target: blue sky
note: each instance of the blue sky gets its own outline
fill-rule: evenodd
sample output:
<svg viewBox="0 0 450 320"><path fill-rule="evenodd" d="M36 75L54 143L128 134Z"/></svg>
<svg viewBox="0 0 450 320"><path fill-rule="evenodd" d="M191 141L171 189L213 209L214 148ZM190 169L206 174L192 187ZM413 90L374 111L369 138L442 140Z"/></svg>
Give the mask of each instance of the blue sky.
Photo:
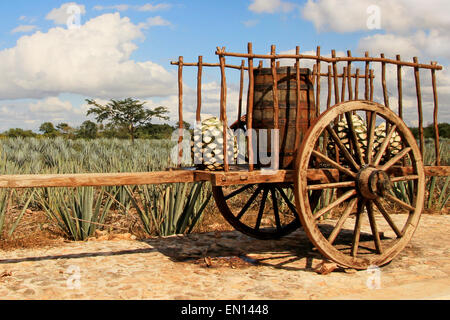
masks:
<svg viewBox="0 0 450 320"><path fill-rule="evenodd" d="M446 67L450 58L449 1L435 0L425 6L419 1L359 0L331 0L287 1L283 0L179 1L164 0L158 1L33 1L17 0L12 4L3 0L0 4L0 60L4 64L0 68L0 132L12 127L36 130L43 121L66 122L75 126L86 120L86 98L94 98L101 102L114 98L135 97L148 102L148 107L166 105L171 111L172 120L176 122L176 68L169 64L181 54L188 61L192 61L202 54L206 62L217 62L219 58L214 54L216 46L226 46L228 51L244 52L250 40L256 53L268 53L271 44L277 45L277 51L289 51L300 45L302 51L310 51L320 44L323 54L329 54L331 48L343 53L349 48L355 56L368 49L373 54L384 52L388 57L400 52L404 58L416 55L423 61L437 60ZM205 77L205 114L213 114L217 106L219 73L210 71ZM440 121L450 121L450 87L449 74L446 68L438 77L440 85ZM192 119L194 104L194 70L186 71L186 112L188 119ZM79 8L81 14L80 27L74 30L67 30L67 8L72 5ZM368 8L375 4L379 10L380 25L376 28L369 28L366 22L372 17ZM432 110L429 101L425 101L425 118L429 120ZM406 89L406 100L415 108L413 95ZM425 86L424 100L430 97ZM414 124L414 115L406 120Z"/></svg>

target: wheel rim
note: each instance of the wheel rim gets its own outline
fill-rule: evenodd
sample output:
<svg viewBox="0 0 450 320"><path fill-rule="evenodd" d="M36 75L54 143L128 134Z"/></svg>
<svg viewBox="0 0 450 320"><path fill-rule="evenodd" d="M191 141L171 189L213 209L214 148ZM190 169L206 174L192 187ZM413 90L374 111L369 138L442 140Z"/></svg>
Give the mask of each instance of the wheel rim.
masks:
<svg viewBox="0 0 450 320"><path fill-rule="evenodd" d="M372 102L355 101L337 105L324 113L305 135L296 163L295 194L301 220L307 234L318 250L326 257L341 265L361 269L365 269L372 265L380 266L389 262L404 248L411 238L417 226L423 206L425 181L422 158L414 137L400 118L387 108ZM306 170L317 167L319 165L336 169L340 172L340 181L312 186L307 179ZM313 213L307 192L313 188L317 190L335 190L336 197L329 204ZM394 167L406 165L412 166L412 172L405 174L401 171L392 173ZM355 114L365 121L366 132L360 127L355 127ZM385 121L385 137L377 136L377 131ZM345 132L339 132L338 119L347 124ZM406 212L406 215L392 215L394 211ZM399 150L393 148L401 140ZM332 142L332 146L326 144L327 138ZM409 189L408 193L402 193L402 189ZM321 220L323 216L332 220ZM408 198L399 199L406 194Z"/></svg>
<svg viewBox="0 0 450 320"><path fill-rule="evenodd" d="M219 187L213 187L213 194L217 205L224 218L237 230L249 236L259 239L265 240L276 239L289 234L296 230L300 225L294 202L293 184L266 183L268 184L252 184L241 186Z"/></svg>

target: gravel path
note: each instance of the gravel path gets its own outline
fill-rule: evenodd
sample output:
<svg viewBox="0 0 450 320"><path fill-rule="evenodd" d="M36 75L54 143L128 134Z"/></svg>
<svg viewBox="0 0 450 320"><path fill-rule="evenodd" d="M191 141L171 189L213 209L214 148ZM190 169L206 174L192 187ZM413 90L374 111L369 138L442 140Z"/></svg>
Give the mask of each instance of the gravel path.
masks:
<svg viewBox="0 0 450 320"><path fill-rule="evenodd" d="M90 241L82 243L65 243L59 247L31 250L31 249L0 252L0 299L230 299L390 299L450 299L450 257L449 246L450 216L435 216L425 215L411 243L394 261L379 271L379 289L370 289L367 284L371 274L367 271L360 271L339 269L327 275L316 274L313 270L322 260L320 255L314 250L302 230L280 240L267 242L251 239L237 232L199 234L141 241Z"/></svg>

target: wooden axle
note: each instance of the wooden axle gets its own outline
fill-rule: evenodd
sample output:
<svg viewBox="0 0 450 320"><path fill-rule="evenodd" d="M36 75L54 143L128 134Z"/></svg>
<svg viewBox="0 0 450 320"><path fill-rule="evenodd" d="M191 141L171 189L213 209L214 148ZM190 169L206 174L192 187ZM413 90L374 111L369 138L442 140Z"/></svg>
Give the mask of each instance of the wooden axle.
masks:
<svg viewBox="0 0 450 320"><path fill-rule="evenodd" d="M204 181L209 181L214 186L221 186L245 184L266 183L273 183L294 182L295 170L278 170L274 172L257 170L251 172L247 171L232 171L226 172L220 171L214 172L210 171L192 170L168 170L170 171L127 173L102 173L80 174L61 174L39 175L0 175L0 188L29 188L52 187L114 186L129 185L143 185L158 184L179 183L183 182L188 183ZM308 180L315 181L322 183L334 183L339 181L339 172L335 169L308 169ZM450 166L425 166L425 172L427 176L450 176ZM390 171L392 174L405 176L413 172L412 167L392 167Z"/></svg>

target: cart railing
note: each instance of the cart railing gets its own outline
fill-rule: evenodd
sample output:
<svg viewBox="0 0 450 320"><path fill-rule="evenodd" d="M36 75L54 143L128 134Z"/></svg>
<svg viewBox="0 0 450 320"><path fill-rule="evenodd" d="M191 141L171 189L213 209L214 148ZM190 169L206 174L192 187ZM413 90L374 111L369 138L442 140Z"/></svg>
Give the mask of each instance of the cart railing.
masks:
<svg viewBox="0 0 450 320"><path fill-rule="evenodd" d="M300 47L296 46L296 54L277 54L275 45L271 46L270 54L254 54L252 43L248 43L248 53L239 53L227 52L225 47L217 48L216 54L219 58L219 63L203 63L201 56L197 63L184 63L181 56L177 62L172 62L173 65L178 65L179 75L179 119L180 129L183 129L183 67L188 66L198 67L197 84L197 100L196 121L200 123L202 91L202 67L219 67L221 72L220 119L223 124L224 151L226 150L228 121L227 114L227 84L226 69L240 70L241 75L238 107L238 121L244 112L243 105L244 75L248 72L248 91L245 118L247 129L247 149L249 160L249 172L254 170L252 138L252 116L254 103L253 98L255 85L253 71L257 68L262 68L262 60L269 60L273 78L274 114L275 130L277 128L279 113L277 94L277 69L282 59L295 61L294 66L298 71L305 60L314 62L311 79L315 87L315 105L317 116L321 113L321 92L326 89L327 96L326 109L330 108L332 104L359 99L374 101L374 81L375 77L373 63L379 63L381 67L381 74L380 79L384 103L386 107L391 108L389 100L389 93L386 78L386 65L393 65L397 66L397 94L398 108L396 113L403 119L403 90L402 67L414 68L415 85L417 100L417 107L420 151L424 154L425 143L424 134L423 111L420 74L420 69L430 70L431 74L431 84L433 92L433 119L434 135L435 165L440 167L441 163L440 156L438 120L438 100L435 70L442 70L442 66L433 61L429 64L419 63L418 58L414 57L412 62L402 61L400 55L393 59L386 58L383 53L378 57L371 57L367 51L364 57L353 57L349 49L346 56L338 57L335 50L331 50L331 57L321 56L321 48L317 46L316 55L300 54ZM242 58L240 66L227 63L226 58ZM358 68L353 72L352 63L364 63L364 73ZM360 97L360 79L364 79L364 95ZM229 172L229 159L224 157L224 171ZM326 88L322 88L322 77L327 77ZM255 66L255 59L260 59L259 65ZM300 86L297 85L297 97L299 97ZM338 70L343 63L342 71ZM180 146L180 159L182 151ZM301 114L297 111L297 117ZM297 72L297 77L301 74ZM180 133L180 141L182 137Z"/></svg>

